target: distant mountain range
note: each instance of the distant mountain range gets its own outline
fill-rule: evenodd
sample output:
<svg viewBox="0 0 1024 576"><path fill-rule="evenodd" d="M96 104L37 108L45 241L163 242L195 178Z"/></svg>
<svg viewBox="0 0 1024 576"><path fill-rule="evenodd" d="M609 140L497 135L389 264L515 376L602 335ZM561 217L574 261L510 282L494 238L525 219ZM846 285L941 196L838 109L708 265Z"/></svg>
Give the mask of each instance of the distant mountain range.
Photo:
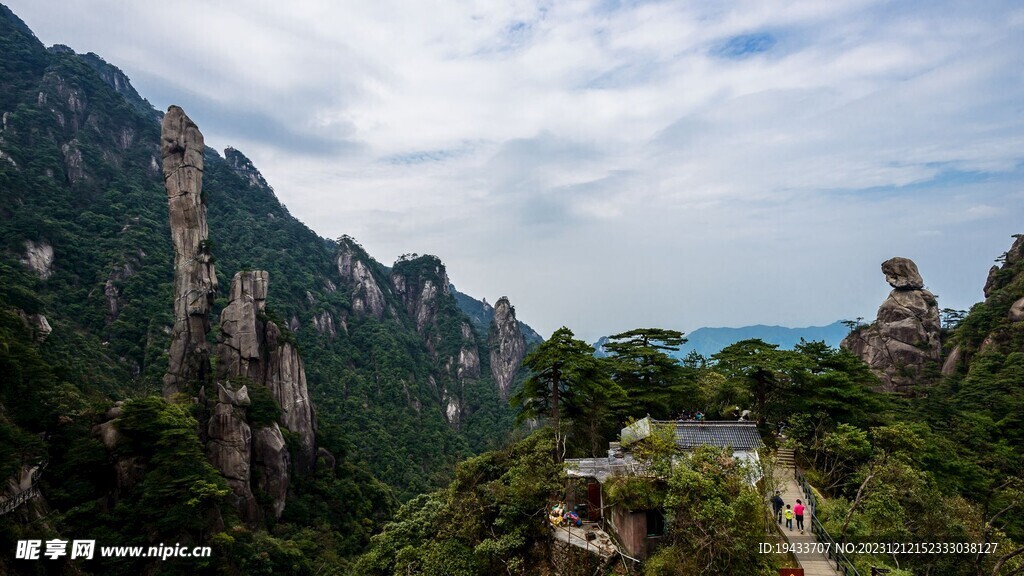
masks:
<svg viewBox="0 0 1024 576"><path fill-rule="evenodd" d="M837 347L842 339L849 333L849 329L840 320L826 326L816 326L796 328L777 326L757 325L733 328L725 327L703 327L683 336L688 340L677 352L673 352L671 356L682 359L693 350L704 356L710 356L732 344L747 339L759 339L772 344L777 344L782 349L792 349L802 339L808 341L823 341L830 346ZM604 345L608 339L606 335L594 343L595 355L602 357L606 356Z"/></svg>

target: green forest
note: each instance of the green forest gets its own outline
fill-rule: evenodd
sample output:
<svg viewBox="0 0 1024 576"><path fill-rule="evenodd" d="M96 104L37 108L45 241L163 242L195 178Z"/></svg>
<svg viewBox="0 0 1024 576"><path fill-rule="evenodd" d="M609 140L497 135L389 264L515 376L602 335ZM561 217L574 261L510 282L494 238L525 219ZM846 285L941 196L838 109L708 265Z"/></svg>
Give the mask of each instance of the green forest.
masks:
<svg viewBox="0 0 1024 576"><path fill-rule="evenodd" d="M609 505L664 512L664 537L648 559L578 566L579 574L775 574L792 559L758 552L758 543L783 541L768 512L771 481L751 483L751 473L770 477L777 449L790 450L818 495L820 524L841 543L992 543L991 555L850 553L850 565L865 576L876 566L895 576L1008 576L1024 573L1024 326L1012 311L1024 296L1024 243L1021 238L998 260L983 301L947 322L941 333L943 359L926 365L912 393L884 392L877 375L856 353L806 341L789 350L756 339L737 342L708 358L695 353L678 362L669 355L685 342L685 333L666 328L638 328L609 337L603 358L565 326L545 340L519 321L525 352L508 401L502 400L490 368L495 327L487 305L453 289L440 257L411 254L386 267L350 237L323 239L291 215L250 161L236 149L204 151L203 190L218 285L209 344L220 342L219 314L227 305L232 276L238 271L267 270L270 284L265 315L300 352L316 417L317 465L307 473L292 469L283 514L273 515L268 494L257 494L259 521L246 522L232 503L229 482L209 460L202 432L210 416L197 398L160 396L173 323L173 249L160 161L160 115L102 58L60 46L46 48L17 16L0 4L0 477L11 484L1 503L26 481L40 495L0 515L0 574L444 575L560 573L547 512L571 490L565 460L605 457L622 428L646 417L667 422L698 411L708 420L737 420L746 409L764 441L760 471L711 446L683 452L661 431L637 443L631 452L646 464L646 474L613 479L606 487ZM29 561L13 558L19 541L79 538L120 546L171 544L211 546L209 559L106 558ZM264 387L253 386L245 420L254 427L276 423L283 409ZM296 433L283 429L288 451L297 453Z"/></svg>

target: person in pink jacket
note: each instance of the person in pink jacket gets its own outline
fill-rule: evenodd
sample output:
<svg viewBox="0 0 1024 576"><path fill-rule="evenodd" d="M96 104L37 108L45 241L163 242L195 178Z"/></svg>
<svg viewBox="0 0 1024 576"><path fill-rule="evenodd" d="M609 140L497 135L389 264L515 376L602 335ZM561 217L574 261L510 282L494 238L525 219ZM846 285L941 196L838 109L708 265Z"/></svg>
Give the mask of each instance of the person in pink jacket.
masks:
<svg viewBox="0 0 1024 576"><path fill-rule="evenodd" d="M804 532L804 517L805 507L800 499L796 499L796 504L793 509L794 514L796 519L796 525L802 535Z"/></svg>

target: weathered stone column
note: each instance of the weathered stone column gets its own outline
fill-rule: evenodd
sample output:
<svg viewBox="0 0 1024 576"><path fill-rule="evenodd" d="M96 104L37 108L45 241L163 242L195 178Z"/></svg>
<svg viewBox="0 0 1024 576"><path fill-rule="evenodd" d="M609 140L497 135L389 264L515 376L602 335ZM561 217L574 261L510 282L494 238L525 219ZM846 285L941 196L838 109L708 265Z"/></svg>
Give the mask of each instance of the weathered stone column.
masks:
<svg viewBox="0 0 1024 576"><path fill-rule="evenodd" d="M209 314L216 294L216 278L210 252L205 204L202 189L204 139L198 128L178 106L170 106L162 122L161 149L164 178L168 199L171 233L175 254L174 283L174 323L169 353L169 366L163 380L163 394L167 396L188 390L190 384L204 383L210 371L209 348L206 338L210 328Z"/></svg>

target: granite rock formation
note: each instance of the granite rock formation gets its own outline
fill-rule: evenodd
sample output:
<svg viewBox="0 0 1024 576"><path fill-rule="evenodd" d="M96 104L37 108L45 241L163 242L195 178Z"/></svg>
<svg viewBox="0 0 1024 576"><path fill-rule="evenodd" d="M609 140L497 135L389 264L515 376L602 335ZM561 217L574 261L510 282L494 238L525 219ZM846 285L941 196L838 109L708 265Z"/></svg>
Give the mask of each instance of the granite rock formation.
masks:
<svg viewBox="0 0 1024 576"><path fill-rule="evenodd" d="M386 307L384 294L371 269L372 263L367 263L367 258L361 248L348 238L342 238L338 250L336 260L337 268L342 282L350 286L352 311L357 314L364 314L379 319L384 317Z"/></svg>
<svg viewBox="0 0 1024 576"><path fill-rule="evenodd" d="M210 328L209 314L216 293L217 283L209 245L205 203L202 193L204 139L198 128L178 106L170 106L162 122L161 144L162 166L168 199L171 233L175 256L173 296L174 300L174 322L170 347L168 370L163 379L163 390L165 397L188 390L190 385L205 382L210 371L209 350L206 338Z"/></svg>
<svg viewBox="0 0 1024 576"><path fill-rule="evenodd" d="M896 257L882 263L882 271L893 290L879 308L876 321L854 331L842 341L841 346L862 358L881 381L883 390L910 393L918 386L925 383L925 374L928 366L941 360L940 324L939 309L936 297L927 290L915 264L911 259Z"/></svg>
<svg viewBox="0 0 1024 576"><path fill-rule="evenodd" d="M226 388L221 384L217 384L217 398L206 427L207 439L206 447L209 460L225 478L234 496L234 504L245 521L253 522L258 519L258 507L256 499L250 487L253 437L251 429L246 418L246 408L251 404L245 385L236 391Z"/></svg>
<svg viewBox="0 0 1024 576"><path fill-rule="evenodd" d="M984 286L985 301L979 306L994 312L994 329L987 333L983 332L976 335L974 339L966 338L956 338L957 344L950 353L943 365L942 374L946 376L953 375L959 370L968 368L974 354L992 350L1000 350L1008 354L1020 350L1019 345L1015 345L1014 332L1020 329L1013 326L1024 320L1024 282L1020 281L1024 273L1024 234L1017 234L1011 247L1000 259L1000 264L991 267Z"/></svg>
<svg viewBox="0 0 1024 576"><path fill-rule="evenodd" d="M42 279L48 279L52 274L52 269L54 258L54 251L52 245L45 241L35 242L31 240L26 240L24 244L25 248L25 255L22 262Z"/></svg>
<svg viewBox="0 0 1024 576"><path fill-rule="evenodd" d="M278 520L284 511L290 476L290 456L281 430L277 422L267 426L257 428L253 431L252 442L252 456L253 486L257 492L266 495L270 503L271 512Z"/></svg>
<svg viewBox="0 0 1024 576"><path fill-rule="evenodd" d="M297 350L292 343L282 336L282 330L265 316L266 300L269 289L269 275L265 270L238 272L232 280L229 303L221 313L221 335L218 347L218 360L217 377L222 380L243 377L255 385L267 386L281 409L281 415L278 423L297 435L299 442L299 452L295 457L296 469L302 473L309 472L314 465L317 451L315 440L316 426L314 413L308 392L304 367ZM268 438L272 433L261 433Z"/></svg>
<svg viewBox="0 0 1024 576"><path fill-rule="evenodd" d="M507 297L501 297L494 306L493 317L489 334L490 363L492 374L502 400L508 400L510 387L525 355L526 349L526 342L515 315L515 310Z"/></svg>

